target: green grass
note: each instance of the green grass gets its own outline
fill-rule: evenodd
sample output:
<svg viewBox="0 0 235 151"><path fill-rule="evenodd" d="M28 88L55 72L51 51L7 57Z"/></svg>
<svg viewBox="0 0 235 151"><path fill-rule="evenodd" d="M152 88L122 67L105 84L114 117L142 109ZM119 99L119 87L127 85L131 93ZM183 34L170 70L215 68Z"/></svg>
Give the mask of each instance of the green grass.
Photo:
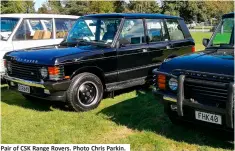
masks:
<svg viewBox="0 0 235 151"><path fill-rule="evenodd" d="M87 112L78 113L70 111L62 104L54 103L50 103L42 101L31 102L23 98L19 93L6 89L2 88L1 105L1 131L1 139L2 143L13 143L17 144L26 143L42 143L62 143L77 144L82 143L86 144L93 143L124 143L131 144L131 149L136 151L172 150L170 151L183 150L233 150L233 144L213 135L214 131L211 132L210 129L202 128L191 125L183 126L177 126L172 124L164 113L163 109L163 105L158 102L159 98L154 98L150 90L146 91L131 89L120 92L114 99L110 98L105 98L97 109ZM201 43L203 37L210 37L210 33L192 33L197 46L199 42Z"/></svg>
<svg viewBox="0 0 235 151"><path fill-rule="evenodd" d="M205 49L205 48L202 43L203 38L208 38L209 40L212 35L212 32L191 32L192 37L195 41L195 46L197 51L200 51Z"/></svg>
<svg viewBox="0 0 235 151"><path fill-rule="evenodd" d="M59 103L37 102L33 103L24 99L19 93L5 89L2 92L2 100L1 104L2 108L1 114L2 120L2 143L14 143L18 144L25 143L69 143L73 144L84 143L124 143L131 144L131 150L144 150L148 151L157 150L182 150L187 148L189 150L215 150L232 149L233 145L229 142L223 141L208 134L200 130L196 130L190 126L185 127L172 125L171 123L163 111L163 107L153 96L151 91L131 90L122 92L122 94L118 95L113 99L111 98L105 98L97 109L87 112L78 113L70 111Z"/></svg>
<svg viewBox="0 0 235 151"><path fill-rule="evenodd" d="M194 29L212 29L214 27L212 26L195 26Z"/></svg>

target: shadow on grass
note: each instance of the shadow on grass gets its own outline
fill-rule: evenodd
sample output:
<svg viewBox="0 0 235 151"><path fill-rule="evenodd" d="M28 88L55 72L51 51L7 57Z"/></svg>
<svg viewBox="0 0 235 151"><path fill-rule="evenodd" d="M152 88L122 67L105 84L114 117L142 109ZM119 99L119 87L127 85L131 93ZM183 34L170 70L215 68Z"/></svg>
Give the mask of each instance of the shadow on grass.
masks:
<svg viewBox="0 0 235 151"><path fill-rule="evenodd" d="M70 111L70 109L66 107L65 103L59 102L55 102L43 100L38 99L28 100L21 95L20 93L10 90L6 89L8 88L4 88L2 89L1 90L2 94L1 95L1 101L9 105L13 105L21 107L28 109L30 109L40 111L52 111L54 107L54 109L59 109L65 111Z"/></svg>
<svg viewBox="0 0 235 151"><path fill-rule="evenodd" d="M234 147L232 143L227 141L227 139L225 136L221 138L222 132L216 133L219 131L214 131L206 127L193 126L194 124L174 125L170 121L166 115L164 114L164 110L163 105L158 102L153 96L151 91L143 92L137 90L137 96L134 98L122 101L122 102L115 104L100 111L98 114L103 114L107 116L107 118L117 123L118 124L127 126L129 128L136 130L136 129L140 131L144 130L151 131L158 134L166 137L180 142L183 141L192 144L204 145L214 147L216 148L231 149Z"/></svg>

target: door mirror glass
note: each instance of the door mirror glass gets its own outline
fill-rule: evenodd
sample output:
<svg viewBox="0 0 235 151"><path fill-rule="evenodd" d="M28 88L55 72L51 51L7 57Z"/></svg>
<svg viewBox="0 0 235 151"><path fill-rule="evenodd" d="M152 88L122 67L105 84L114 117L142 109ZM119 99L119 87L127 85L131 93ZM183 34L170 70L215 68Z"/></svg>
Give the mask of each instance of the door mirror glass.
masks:
<svg viewBox="0 0 235 151"><path fill-rule="evenodd" d="M209 43L209 39L205 38L204 38L202 42L205 47L207 47L208 43Z"/></svg>

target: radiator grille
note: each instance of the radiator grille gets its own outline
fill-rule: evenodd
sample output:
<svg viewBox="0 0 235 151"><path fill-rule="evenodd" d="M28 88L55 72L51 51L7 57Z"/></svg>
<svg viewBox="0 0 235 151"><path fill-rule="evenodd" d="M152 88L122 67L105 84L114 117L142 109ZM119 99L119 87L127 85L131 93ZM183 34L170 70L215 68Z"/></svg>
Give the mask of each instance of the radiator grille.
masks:
<svg viewBox="0 0 235 151"><path fill-rule="evenodd" d="M8 72L8 74L14 77L26 80L37 81L39 82L40 80L40 75L39 71L40 67L39 66L34 64L30 64L16 63L10 62L12 70L11 72Z"/></svg>
<svg viewBox="0 0 235 151"><path fill-rule="evenodd" d="M200 80L193 79L187 78L189 79L185 79L184 87L185 95L185 99L193 99L193 100L205 105L214 106L221 108L225 108L227 106L225 106L228 95L228 83L216 82L212 81Z"/></svg>

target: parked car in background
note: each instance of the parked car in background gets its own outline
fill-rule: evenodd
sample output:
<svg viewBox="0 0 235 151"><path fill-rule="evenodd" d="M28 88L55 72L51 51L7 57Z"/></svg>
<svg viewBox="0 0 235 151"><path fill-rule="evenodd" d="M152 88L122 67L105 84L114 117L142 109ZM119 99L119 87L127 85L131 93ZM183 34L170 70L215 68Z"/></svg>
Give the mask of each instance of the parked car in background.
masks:
<svg viewBox="0 0 235 151"><path fill-rule="evenodd" d="M14 50L25 49L33 47L37 47L42 46L59 44L67 34L72 27L74 23L79 17L77 16L65 15L43 14L1 14L1 30L0 34L1 38L0 45L0 73L3 74L4 72L3 63L2 59L5 53Z"/></svg>
<svg viewBox="0 0 235 151"><path fill-rule="evenodd" d="M97 107L102 99L104 91L111 92L121 89L138 85L142 85L152 81L152 70L160 65L164 59L168 59L175 56L195 51L194 42L182 18L178 17L158 14L94 14L81 17L78 20L70 31L66 39L58 46L45 49L26 50L10 52L5 55L7 75L5 76L11 88L16 89L29 99L39 98L49 100L67 102L70 107L77 111L86 111Z"/></svg>
<svg viewBox="0 0 235 151"><path fill-rule="evenodd" d="M180 122L180 120L184 120L214 127L234 132L234 58L234 13L222 15L222 20L218 26L210 40L204 38L203 43L206 48L205 51L201 51L196 53L180 56L167 61L163 62L159 69L155 69L154 71L156 83L156 90L154 90L154 94L160 95L164 101L165 111L173 123Z"/></svg>
<svg viewBox="0 0 235 151"><path fill-rule="evenodd" d="M197 26L196 22L195 21L191 21L191 22L187 24L187 27L190 29L192 29Z"/></svg>

